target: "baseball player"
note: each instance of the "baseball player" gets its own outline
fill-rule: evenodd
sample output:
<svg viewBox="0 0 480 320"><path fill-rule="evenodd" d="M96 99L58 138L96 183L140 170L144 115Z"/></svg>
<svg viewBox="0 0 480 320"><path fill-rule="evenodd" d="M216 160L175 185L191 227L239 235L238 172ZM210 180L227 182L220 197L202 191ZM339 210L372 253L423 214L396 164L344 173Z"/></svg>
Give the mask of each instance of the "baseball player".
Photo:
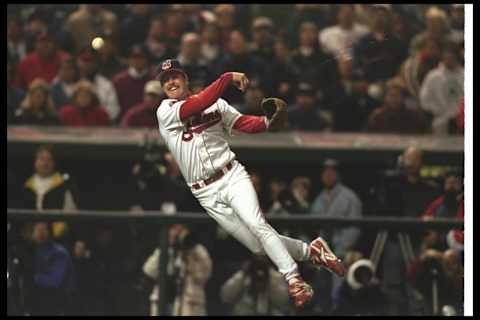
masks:
<svg viewBox="0 0 480 320"><path fill-rule="evenodd" d="M247 88L249 81L245 74L236 72L226 72L198 94L192 95L189 90L188 77L177 60L171 59L165 61L159 66L158 77L167 98L162 101L156 112L161 136L177 162L182 173L193 194L208 214L220 224L223 228L255 254L267 254L289 284L289 293L297 307L305 305L313 297L313 289L300 277L296 261L308 261L317 267L323 267L340 276L344 276L344 270L341 262L329 248L326 242L320 237L309 243L279 235L267 222L259 206L257 196L248 174L242 164L237 161L226 140L227 135L232 136L235 132L254 133L279 130L286 125L286 102L276 98L263 99L261 107L265 110L266 116L243 115L221 98L222 93L229 85L233 85L243 92Z"/></svg>

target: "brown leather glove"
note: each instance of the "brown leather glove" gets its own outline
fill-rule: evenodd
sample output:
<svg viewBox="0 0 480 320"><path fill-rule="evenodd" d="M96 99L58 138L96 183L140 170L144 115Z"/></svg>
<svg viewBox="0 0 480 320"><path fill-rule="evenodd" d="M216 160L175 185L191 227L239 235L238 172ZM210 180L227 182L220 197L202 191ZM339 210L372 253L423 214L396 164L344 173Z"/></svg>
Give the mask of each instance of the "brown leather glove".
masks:
<svg viewBox="0 0 480 320"><path fill-rule="evenodd" d="M276 132L286 128L288 124L288 119L287 112L286 108L287 106L286 102L281 99L277 98L264 98L261 103L261 107L265 115L269 121L268 131Z"/></svg>

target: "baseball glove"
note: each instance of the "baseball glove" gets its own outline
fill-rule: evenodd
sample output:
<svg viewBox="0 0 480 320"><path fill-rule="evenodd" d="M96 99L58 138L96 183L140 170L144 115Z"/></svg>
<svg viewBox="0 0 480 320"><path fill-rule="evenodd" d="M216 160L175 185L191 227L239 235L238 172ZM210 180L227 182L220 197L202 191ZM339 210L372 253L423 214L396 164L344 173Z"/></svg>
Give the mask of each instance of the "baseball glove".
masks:
<svg viewBox="0 0 480 320"><path fill-rule="evenodd" d="M277 98L264 98L261 103L261 107L265 115L269 121L268 130L274 132L279 131L286 128L288 123L287 112L286 108L287 106L286 102L281 99Z"/></svg>

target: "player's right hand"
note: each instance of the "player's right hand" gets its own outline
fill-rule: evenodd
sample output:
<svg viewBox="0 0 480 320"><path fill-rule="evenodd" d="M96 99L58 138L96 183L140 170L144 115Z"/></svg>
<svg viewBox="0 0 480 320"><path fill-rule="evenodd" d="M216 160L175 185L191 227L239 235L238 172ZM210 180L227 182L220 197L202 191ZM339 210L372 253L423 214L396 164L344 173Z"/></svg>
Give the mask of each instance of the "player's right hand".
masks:
<svg viewBox="0 0 480 320"><path fill-rule="evenodd" d="M233 85L235 85L240 91L244 92L248 86L249 82L249 81L245 74L243 73L236 72L232 72L233 77L232 79Z"/></svg>

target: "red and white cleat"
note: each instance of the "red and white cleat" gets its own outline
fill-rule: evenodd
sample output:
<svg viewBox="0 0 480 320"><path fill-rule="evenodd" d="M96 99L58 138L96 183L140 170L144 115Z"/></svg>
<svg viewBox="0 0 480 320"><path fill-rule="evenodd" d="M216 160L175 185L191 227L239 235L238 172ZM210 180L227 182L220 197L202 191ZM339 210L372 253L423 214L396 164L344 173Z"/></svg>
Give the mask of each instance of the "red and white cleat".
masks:
<svg viewBox="0 0 480 320"><path fill-rule="evenodd" d="M309 260L314 266L318 268L322 267L327 269L327 270L336 274L341 277L345 275L345 270L342 261L335 256L324 239L319 237L312 241L309 246Z"/></svg>
<svg viewBox="0 0 480 320"><path fill-rule="evenodd" d="M302 307L312 299L313 295L313 290L310 285L305 282L302 277L298 276L292 280L289 284L288 290L289 294L293 299L296 307Z"/></svg>

